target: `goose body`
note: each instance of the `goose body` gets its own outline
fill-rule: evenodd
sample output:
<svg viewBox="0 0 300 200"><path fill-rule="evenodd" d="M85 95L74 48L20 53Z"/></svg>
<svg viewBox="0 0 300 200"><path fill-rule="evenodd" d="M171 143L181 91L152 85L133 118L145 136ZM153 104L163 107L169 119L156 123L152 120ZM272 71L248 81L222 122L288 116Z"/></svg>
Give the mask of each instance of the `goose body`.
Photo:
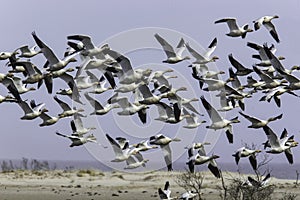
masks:
<svg viewBox="0 0 300 200"><path fill-rule="evenodd" d="M179 142L181 140L177 138L170 138L161 134L157 134L159 135L151 136L149 142L152 145L159 145L163 152L165 162L166 162L167 167L168 171L172 171L173 170L172 163L172 152L169 144L173 141Z"/></svg>
<svg viewBox="0 0 300 200"><path fill-rule="evenodd" d="M242 147L240 148L231 156L235 157L235 161L238 166L239 161L241 157L249 157L249 160L251 165L254 170L257 170L257 166L256 153L258 153L262 151L260 150L255 150L249 149L245 147Z"/></svg>
<svg viewBox="0 0 300 200"><path fill-rule="evenodd" d="M86 137L78 136L71 136L62 134L58 132L55 133L60 136L65 137L71 140L73 142L69 145L71 146L69 147L80 146L88 142L97 143L98 145L96 137L92 134Z"/></svg>
<svg viewBox="0 0 300 200"><path fill-rule="evenodd" d="M188 44L186 44L186 46L187 50L192 54L192 56L197 60L192 63L196 64L206 64L210 62L214 62L219 58L216 56L211 57L211 54L215 51L217 43L217 38L214 38L214 39L209 46L206 52L203 56L201 55L197 52Z"/></svg>
<svg viewBox="0 0 300 200"><path fill-rule="evenodd" d="M222 23L227 23L227 24L229 28L230 32L226 34L227 36L234 37L240 37L245 38L247 33L249 32L253 32L253 30L249 28L248 29L248 24L247 24L242 27L240 27L238 26L235 18L223 18L225 19L221 19L214 22L215 24Z"/></svg>
<svg viewBox="0 0 300 200"><path fill-rule="evenodd" d="M270 146L270 149L265 152L273 154L279 154L284 152L286 156L289 163L292 164L293 164L293 155L291 149L291 148L297 146L299 142L295 142L287 143L288 138L286 136L283 140L279 140L278 136L267 126L264 126L263 128L266 135L267 135Z"/></svg>
<svg viewBox="0 0 300 200"><path fill-rule="evenodd" d="M46 108L42 108L46 105L44 103L37 105L35 105L34 101L31 101L31 106L29 106L25 101L22 101L18 102L18 104L22 109L24 112L24 116L20 118L23 120L32 120L40 116L43 112L47 112L48 110Z"/></svg>
<svg viewBox="0 0 300 200"><path fill-rule="evenodd" d="M270 32L271 35L276 41L278 43L280 42L277 32L274 25L271 21L274 19L276 19L280 17L277 15L273 15L275 16L264 16L254 21L253 21L255 29L256 32L262 25L264 25L266 29Z"/></svg>
<svg viewBox="0 0 300 200"><path fill-rule="evenodd" d="M252 124L248 126L248 128L252 128L256 129L261 128L268 125L270 122L278 120L282 118L283 114L281 114L277 116L268 118L269 119L263 120L259 119L255 117L247 115L241 112L239 112L242 116L251 122Z"/></svg>
<svg viewBox="0 0 300 200"><path fill-rule="evenodd" d="M215 130L222 129L226 128L226 135L229 142L229 143L233 143L233 138L232 125L230 124L234 123L238 123L240 122L237 117L230 120L225 119L222 117L220 115L216 110L215 108L210 105L204 97L205 96L201 96L200 98L204 107L206 110L209 116L212 121L211 125L207 126L206 127L206 128Z"/></svg>
<svg viewBox="0 0 300 200"><path fill-rule="evenodd" d="M185 48L185 43L183 39L182 38L177 46L178 50L176 53L174 49L167 41L157 34L156 34L154 35L157 40L163 48L163 49L167 56L167 59L163 61L164 63L175 64L184 60L187 60L191 58L187 56L183 57L182 58L182 54Z"/></svg>

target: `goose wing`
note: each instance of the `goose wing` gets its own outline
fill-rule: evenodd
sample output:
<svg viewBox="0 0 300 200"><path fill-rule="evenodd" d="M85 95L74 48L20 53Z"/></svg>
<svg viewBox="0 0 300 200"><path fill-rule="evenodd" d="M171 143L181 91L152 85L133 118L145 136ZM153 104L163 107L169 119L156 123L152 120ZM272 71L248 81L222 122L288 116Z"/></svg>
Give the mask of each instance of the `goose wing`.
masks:
<svg viewBox="0 0 300 200"><path fill-rule="evenodd" d="M140 92L141 92L144 99L153 97L153 95L150 90L148 86L145 84L142 85L138 87L140 88L138 88Z"/></svg>
<svg viewBox="0 0 300 200"><path fill-rule="evenodd" d="M204 55L204 57L209 58L214 51L215 51L217 44L217 38L214 38L213 40L208 47L207 51Z"/></svg>
<svg viewBox="0 0 300 200"><path fill-rule="evenodd" d="M270 142L271 148L273 148L280 147L280 143L277 136L268 126L264 126L263 129L268 138L269 144Z"/></svg>
<svg viewBox="0 0 300 200"><path fill-rule="evenodd" d="M51 65L55 64L59 62L59 60L51 49L43 42L38 38L35 32L32 32L32 35L35 41L41 50L43 54L46 58L50 65Z"/></svg>
<svg viewBox="0 0 300 200"><path fill-rule="evenodd" d="M253 170L257 170L257 160L255 154L251 154L249 157L249 160L251 165L253 169Z"/></svg>
<svg viewBox="0 0 300 200"><path fill-rule="evenodd" d="M262 121L256 118L245 114L241 112L239 112L241 115L252 123L258 123Z"/></svg>
<svg viewBox="0 0 300 200"><path fill-rule="evenodd" d="M226 22L230 30L231 31L235 30L239 30L239 27L238 26L235 18L223 18L225 19L221 19L214 22L215 24L219 23L223 23Z"/></svg>
<svg viewBox="0 0 300 200"><path fill-rule="evenodd" d="M278 43L280 42L277 32L273 23L271 22L263 22L263 24L270 33L273 38L274 38L277 43Z"/></svg>
<svg viewBox="0 0 300 200"><path fill-rule="evenodd" d="M234 58L232 54L229 54L228 56L229 60L233 67L234 67L239 71L243 71L247 70L248 71L252 71L252 70L245 67L239 62Z"/></svg>
<svg viewBox="0 0 300 200"><path fill-rule="evenodd" d="M167 166L168 170L168 171L172 171L173 170L172 165L172 154L171 149L169 144L165 145L161 145L161 148L163 152L165 162Z"/></svg>
<svg viewBox="0 0 300 200"><path fill-rule="evenodd" d="M70 40L74 40L81 41L84 45L87 50L89 49L93 49L95 48L94 44L93 44L90 36L84 35L70 35L72 36L67 36L67 39Z"/></svg>
<svg viewBox="0 0 300 200"><path fill-rule="evenodd" d="M213 158L208 165L208 168L213 174L216 178L220 178L221 177L220 170L217 166L217 164Z"/></svg>
<svg viewBox="0 0 300 200"><path fill-rule="evenodd" d="M54 99L61 107L64 111L72 110L70 106L66 103L61 100L60 100L55 94Z"/></svg>
<svg viewBox="0 0 300 200"><path fill-rule="evenodd" d="M23 110L25 114L32 113L33 111L28 104L24 101L19 101L18 104Z"/></svg>
<svg viewBox="0 0 300 200"><path fill-rule="evenodd" d="M201 96L200 98L204 107L206 110L210 118L213 122L218 122L223 120L223 119L219 114L214 107L213 108L209 102L207 102L207 100L203 97L205 96Z"/></svg>
<svg viewBox="0 0 300 200"><path fill-rule="evenodd" d="M93 98L86 92L84 95L87 100L88 100L91 105L92 106L93 106L95 110L102 110L103 108L103 107L98 101Z"/></svg>
<svg viewBox="0 0 300 200"><path fill-rule="evenodd" d="M205 60L205 58L196 51L187 43L186 46L187 49L194 58L196 58L196 60Z"/></svg>
<svg viewBox="0 0 300 200"><path fill-rule="evenodd" d="M13 81L14 80L8 77L7 77L3 79L2 82L12 95L19 101L21 101L21 98L17 88Z"/></svg>
<svg viewBox="0 0 300 200"><path fill-rule="evenodd" d="M289 148L285 150L285 154L287 159L290 164L293 164L293 155L290 148Z"/></svg>
<svg viewBox="0 0 300 200"><path fill-rule="evenodd" d="M168 58L173 57L177 56L176 55L176 54L172 46L164 39L156 33L155 35L154 35L157 40L163 48L163 49L165 52Z"/></svg>
<svg viewBox="0 0 300 200"><path fill-rule="evenodd" d="M113 150L114 151L116 155L122 155L123 153L121 148L119 144L112 138L107 134L106 135L106 136L112 146Z"/></svg>

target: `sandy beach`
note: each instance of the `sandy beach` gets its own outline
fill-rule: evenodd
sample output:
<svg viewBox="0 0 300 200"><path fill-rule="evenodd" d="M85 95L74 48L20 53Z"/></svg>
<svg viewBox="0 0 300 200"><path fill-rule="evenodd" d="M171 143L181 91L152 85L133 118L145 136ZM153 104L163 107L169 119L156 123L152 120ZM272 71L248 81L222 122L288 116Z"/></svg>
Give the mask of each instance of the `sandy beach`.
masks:
<svg viewBox="0 0 300 200"><path fill-rule="evenodd" d="M39 171L35 172L27 171L17 171L6 173L0 173L0 195L2 200L30 200L39 199L48 200L53 199L57 200L96 199L122 199L126 200L155 199L159 199L157 189L164 186L166 180L170 181L172 196L179 196L185 190L178 186L175 181L177 176L182 172L159 172L136 173L112 172L102 172L94 170L77 170L71 171L55 170L53 171ZM202 197L206 199L220 199L220 191L221 181L215 178L208 172L203 172L204 178L202 193ZM294 185L295 181L272 178L269 184L275 185L275 190L273 199L280 199L286 193L299 194L296 199L300 199L300 190ZM223 173L226 182L239 175L237 173ZM247 174L242 176L246 178Z"/></svg>

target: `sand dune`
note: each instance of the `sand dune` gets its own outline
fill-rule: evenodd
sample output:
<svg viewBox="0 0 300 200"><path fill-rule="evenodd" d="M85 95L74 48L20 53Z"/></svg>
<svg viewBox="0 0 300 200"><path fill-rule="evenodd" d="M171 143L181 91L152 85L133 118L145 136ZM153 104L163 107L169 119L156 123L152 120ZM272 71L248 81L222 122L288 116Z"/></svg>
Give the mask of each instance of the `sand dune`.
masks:
<svg viewBox="0 0 300 200"><path fill-rule="evenodd" d="M18 171L6 173L0 173L0 183L1 199L28 200L40 199L47 200L53 199L58 200L75 199L123 199L121 200L160 199L157 195L157 189L164 186L166 180L170 181L172 193L172 196L178 196L185 191L175 183L175 179L181 172L159 172L136 173L112 172L101 172L94 170L80 170L68 171L57 170L53 171L32 172L30 171ZM210 172L203 172L205 178L203 184L202 196L206 199L219 199L220 190L217 188L222 185L220 180L213 177ZM274 199L282 195L286 192L298 194L300 199L300 190L296 188L293 180L287 180L272 178L270 183L276 186ZM226 181L239 176L237 173L223 173ZM242 175L246 179L248 175Z"/></svg>

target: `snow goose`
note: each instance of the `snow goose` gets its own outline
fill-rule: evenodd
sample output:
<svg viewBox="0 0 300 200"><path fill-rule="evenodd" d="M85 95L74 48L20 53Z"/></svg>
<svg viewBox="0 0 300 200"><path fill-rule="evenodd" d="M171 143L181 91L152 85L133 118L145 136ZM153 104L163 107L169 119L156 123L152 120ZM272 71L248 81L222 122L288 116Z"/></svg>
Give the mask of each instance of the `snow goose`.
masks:
<svg viewBox="0 0 300 200"><path fill-rule="evenodd" d="M12 79L17 89L19 94L21 94L28 93L26 92L37 90L33 87L31 87L27 88L22 82L21 78L14 76Z"/></svg>
<svg viewBox="0 0 300 200"><path fill-rule="evenodd" d="M92 82L89 76L78 76L80 77L76 77L75 82L77 86L77 87L79 90L86 89L90 88L100 83L98 82L100 81Z"/></svg>
<svg viewBox="0 0 300 200"><path fill-rule="evenodd" d="M96 47L93 43L91 37L87 35L70 35L72 36L67 36L67 39L70 40L75 40L80 41L83 45L83 47L81 49L81 55L86 56L92 57L95 56L97 57L99 54L103 53L104 50L109 49L109 46L106 44L100 47ZM74 47L77 49L79 48ZM73 45L72 46L73 48Z"/></svg>
<svg viewBox="0 0 300 200"><path fill-rule="evenodd" d="M188 191L184 193L179 197L179 199L186 200L193 200L195 197L196 199L197 193L193 193L193 191Z"/></svg>
<svg viewBox="0 0 300 200"><path fill-rule="evenodd" d="M194 64L206 64L210 62L214 62L218 59L220 59L216 56L210 57L213 52L215 51L217 43L217 38L214 38L214 39L209 46L206 52L203 56L193 49L190 45L186 43L186 47L190 54L197 60L192 63Z"/></svg>
<svg viewBox="0 0 300 200"><path fill-rule="evenodd" d="M269 182L271 177L269 172L264 178L265 179L260 180L256 180L249 176L248 177L248 182L249 184L247 185L252 186L257 188L266 186L268 182Z"/></svg>
<svg viewBox="0 0 300 200"><path fill-rule="evenodd" d="M247 46L254 49L258 51L259 55L252 55L253 58L256 58L260 60L260 63L255 64L258 66L268 67L272 67L272 64L269 58L266 53L266 50L264 50L264 47L259 45L255 43L249 42L247 42ZM268 48L274 55L276 51L276 50L274 45L270 45L272 46ZM285 58L282 56L281 56L276 57L280 60L284 60Z"/></svg>
<svg viewBox="0 0 300 200"><path fill-rule="evenodd" d="M282 139L284 140L279 140L277 135L267 126L264 126L263 128L266 135L267 135L269 143L270 143L270 149L265 152L273 154L279 154L284 152L286 156L289 163L292 164L293 164L293 157L292 153L291 148L297 146L298 144L299 143L295 141L287 145L286 141L287 143L288 138Z"/></svg>
<svg viewBox="0 0 300 200"><path fill-rule="evenodd" d="M56 55L54 53L52 49L48 47L45 43L38 38L35 32L32 32L32 35L36 43L39 47L46 58L48 63L47 62L48 69L46 70L51 71L55 71L61 69L65 67L71 62L74 62L78 61L73 57L77 54L74 54L70 56L65 57L63 60L58 59Z"/></svg>
<svg viewBox="0 0 300 200"><path fill-rule="evenodd" d="M229 98L226 96L226 92L225 91L221 91L220 95L219 93L220 98L220 102L221 108L220 108L216 111L225 112L226 112L235 108L235 102L233 98Z"/></svg>
<svg viewBox="0 0 300 200"><path fill-rule="evenodd" d="M191 103L191 102L195 102L200 100L196 98L187 99L187 98L180 97L179 95L175 94L173 96L169 97L169 101L170 100L174 103L178 102L180 108L182 106L191 111L199 115L203 116L203 114L200 114Z"/></svg>
<svg viewBox="0 0 300 200"><path fill-rule="evenodd" d="M274 25L271 21L274 19L279 18L278 14L273 16L264 16L254 21L253 20L255 30L256 32L259 28L260 30L261 25L264 25L266 29L270 32L271 35L276 41L278 44L280 41Z"/></svg>
<svg viewBox="0 0 300 200"><path fill-rule="evenodd" d="M12 78L10 77L13 75L9 74L1 74L0 72L0 83L2 83L9 91L18 101L21 101L21 98L17 88Z"/></svg>
<svg viewBox="0 0 300 200"><path fill-rule="evenodd" d="M129 143L127 141L122 149L119 143L115 141L112 137L107 134L106 135L106 136L112 147L115 154L115 159L111 160L111 162L122 162L126 160L131 156L133 155L137 155L138 153L138 151L134 148L130 149L129 147Z"/></svg>
<svg viewBox="0 0 300 200"><path fill-rule="evenodd" d="M134 147L140 152L148 151L149 150L158 148L158 146L149 145L149 143L148 145L149 140L144 140L136 144L133 144Z"/></svg>
<svg viewBox="0 0 300 200"><path fill-rule="evenodd" d="M30 107L25 101L19 101L18 104L24 112L24 116L21 117L22 120L31 120L36 118L40 116L41 114L41 113L49 111L45 108L42 108L46 105L43 103L36 105L33 99L30 103Z"/></svg>
<svg viewBox="0 0 300 200"><path fill-rule="evenodd" d="M62 89L58 89L60 90L56 92L56 94L63 95L67 96L73 100L83 105L85 104L80 100L80 97L78 89L76 85L73 85L76 87L71 86L70 88ZM77 92L77 93L75 92L76 90Z"/></svg>
<svg viewBox="0 0 300 200"><path fill-rule="evenodd" d="M232 54L229 54L228 57L231 64L234 68L236 68L237 71L234 73L238 76L245 76L253 72L253 70L251 69L249 69L245 67L234 58Z"/></svg>
<svg viewBox="0 0 300 200"><path fill-rule="evenodd" d="M60 100L55 94L54 99L60 106L63 110L63 112L58 115L58 116L62 118L67 117L69 117L77 113L85 111L83 109L79 109L73 108L73 109L66 103L61 100ZM82 116L81 113L80 115Z"/></svg>
<svg viewBox="0 0 300 200"><path fill-rule="evenodd" d="M35 45L30 48L29 47L28 45L25 45L20 47L16 50L20 50L21 52L21 54L17 57L26 58L31 58L42 52L41 50L36 51L36 48L39 46Z"/></svg>
<svg viewBox="0 0 300 200"><path fill-rule="evenodd" d="M169 188L170 186L169 181L166 181L165 186L164 184L164 188L163 191L160 187L158 190L158 193L161 200L166 200L177 199L175 198L170 197L171 195L171 190Z"/></svg>
<svg viewBox="0 0 300 200"><path fill-rule="evenodd" d="M295 70L299 70L299 66L294 66L289 70L284 67L281 63L279 57L278 59L267 46L267 44L264 44L263 47L263 49L265 52L273 67L281 74L286 74L284 73L290 74Z"/></svg>
<svg viewBox="0 0 300 200"><path fill-rule="evenodd" d="M205 120L199 121L198 122L198 118L193 112L192 114L188 113L184 108L183 111L184 115L190 116L185 118L186 120L186 122L187 124L183 126L184 128L191 129L197 128L199 126L203 123L207 123L206 122Z"/></svg>
<svg viewBox="0 0 300 200"><path fill-rule="evenodd" d="M73 133L71 134L74 136L82 136L87 133L91 131L91 130L95 130L97 128L93 127L84 127L81 118L78 114L75 114L74 116L74 120L71 120L70 123Z"/></svg>
<svg viewBox="0 0 300 200"><path fill-rule="evenodd" d="M206 142L202 142L204 143L199 142L195 143L191 143L193 144L186 147L184 148L187 149L191 148L196 149L204 148L205 145L209 145L212 143Z"/></svg>
<svg viewBox="0 0 300 200"><path fill-rule="evenodd" d="M98 84L96 84L92 91L89 91L89 93L100 94L106 91L113 89L111 86L105 87L106 81L105 77L103 76L101 76L101 77Z"/></svg>
<svg viewBox="0 0 300 200"><path fill-rule="evenodd" d="M64 137L69 138L72 142L69 147L80 146L88 142L89 142L100 144L97 141L96 137L92 134L87 136L88 137L76 136L65 135L58 132L55 133L58 135Z"/></svg>
<svg viewBox="0 0 300 200"><path fill-rule="evenodd" d="M54 124L58 122L60 118L60 116L56 117L49 116L49 115L44 112L43 112L38 116L44 121L40 124L39 125L40 127L49 126Z"/></svg>
<svg viewBox="0 0 300 200"><path fill-rule="evenodd" d="M191 58L188 56L182 57L182 54L185 48L185 43L183 39L182 38L177 46L177 49L179 49L175 52L174 48L164 39L159 35L157 33L154 35L157 40L163 48L163 49L167 56L167 59L163 61L164 63L175 64L184 60L187 60Z"/></svg>
<svg viewBox="0 0 300 200"><path fill-rule="evenodd" d="M22 81L24 84L31 84L38 83L40 87L44 78L44 75L42 73L33 63L25 61L18 61L17 63L18 65L22 65L24 67L27 74L27 75L26 79Z"/></svg>
<svg viewBox="0 0 300 200"><path fill-rule="evenodd" d="M253 66L253 69L264 82L264 83L261 87L265 89L268 89L275 88L279 86L287 86L284 84L288 82L288 81L284 79L285 80L278 81L280 80L276 80L271 77L267 74L266 74L259 69L255 66Z"/></svg>
<svg viewBox="0 0 300 200"><path fill-rule="evenodd" d="M207 156L204 148L203 145L200 149L199 147L198 153L194 155L193 151L195 150L192 148L188 149L188 162L186 163L188 166L191 173L194 173L195 169L195 165L201 165L207 163L209 163L208 166L209 169L213 174L216 178L220 178L220 169L219 169L215 160L216 159L220 157L216 155L208 156Z"/></svg>
<svg viewBox="0 0 300 200"><path fill-rule="evenodd" d="M142 123L146 123L146 109L147 109L150 107L144 104L137 104L139 105L132 104L128 101L127 97L119 97L121 98L117 98L116 101L120 106L122 109L123 110L116 113L119 115L124 115L122 116L131 115L138 113L140 119Z"/></svg>
<svg viewBox="0 0 300 200"><path fill-rule="evenodd" d="M144 104L146 104L147 105L159 103L162 98L167 97L167 95L163 93L164 94L159 95L155 95L151 92L149 88L146 84L143 84L139 86L138 89L142 95L143 99L138 102Z"/></svg>
<svg viewBox="0 0 300 200"><path fill-rule="evenodd" d="M287 93L297 97L300 97L300 96L294 93L291 88L285 87L276 87L278 88L274 88L266 91L268 93L262 97L261 98L259 101L266 101L270 102L272 98L273 98L275 102L278 107L281 107L281 98L280 98L282 94Z"/></svg>
<svg viewBox="0 0 300 200"><path fill-rule="evenodd" d="M148 78L152 71L151 69L141 69L133 70L130 60L125 56L115 51L111 50L107 50L104 52L113 58L117 61L118 65L120 65L122 70L118 71L117 74L119 79L119 83L122 84L128 84L137 83L142 81L146 79L147 76Z"/></svg>
<svg viewBox="0 0 300 200"><path fill-rule="evenodd" d="M88 95L90 94L86 93L84 95L87 100L88 100L90 104L94 109L94 111L89 115L102 115L106 114L111 110L115 108L119 108L120 106L116 104L107 104L104 106L101 105L100 102L99 102L90 96Z"/></svg>
<svg viewBox="0 0 300 200"><path fill-rule="evenodd" d="M210 126L206 126L206 128L215 130L222 129L226 128L226 135L229 142L229 143L233 143L233 138L232 123L239 123L238 117L236 117L230 120L225 119L222 117L220 115L216 110L215 108L211 106L211 104L203 97L205 96L201 96L200 98L204 107L206 110L212 122Z"/></svg>
<svg viewBox="0 0 300 200"><path fill-rule="evenodd" d="M170 147L170 143L173 141L177 142L182 141L178 138L170 138L162 134L158 134L154 136L151 136L149 142L152 145L159 145L163 152L165 162L167 166L168 171L172 171L173 170L172 163L172 152Z"/></svg>
<svg viewBox="0 0 300 200"><path fill-rule="evenodd" d="M17 54L19 54L19 52L15 51L13 52L0 52L0 60L4 60L8 59L13 56Z"/></svg>
<svg viewBox="0 0 300 200"><path fill-rule="evenodd" d="M186 115L182 114L180 109L179 106L174 106L179 104L173 104L173 108L165 103L163 102L159 102L161 103L155 104L157 106L159 117L157 118L155 118L155 120L162 121L166 123L175 124L181 121L187 117L190 117L190 115Z"/></svg>
<svg viewBox="0 0 300 200"><path fill-rule="evenodd" d="M225 19L221 19L214 22L215 24L222 23L226 22L230 30L230 32L226 34L227 36L234 37L240 37L245 38L247 33L249 32L253 32L253 30L249 28L248 24L246 24L241 27L238 26L235 18L223 18Z"/></svg>
<svg viewBox="0 0 300 200"><path fill-rule="evenodd" d="M262 151L260 150L255 150L249 149L245 147L242 147L240 148L231 156L235 157L235 161L238 166L239 161L241 157L249 157L249 160L251 165L253 169L253 170L257 170L257 166L256 153L258 153Z"/></svg>
<svg viewBox="0 0 300 200"><path fill-rule="evenodd" d="M294 147L294 141L295 143L294 136L295 135L293 135L289 137L286 128L283 129L285 130L283 130L279 139L281 140L279 141L286 141L285 145L288 146ZM271 147L269 140L267 140L267 141L263 143L264 147L265 150L267 147Z"/></svg>
<svg viewBox="0 0 300 200"><path fill-rule="evenodd" d="M219 79L219 75L224 74L225 74L225 72L221 70L217 71L214 71L210 69L208 69L207 65L203 64L194 64L187 66L192 68L192 73L193 77L197 77L209 79L209 78L214 79ZM202 88L201 86L200 88Z"/></svg>
<svg viewBox="0 0 300 200"><path fill-rule="evenodd" d="M137 168L141 166L145 167L146 166L145 163L146 163L150 160L148 159L136 160L135 158L139 159L135 156L130 156L126 161L127 166L123 168L126 169L133 169Z"/></svg>
<svg viewBox="0 0 300 200"><path fill-rule="evenodd" d="M267 120L262 120L252 116L247 115L241 112L239 112L242 116L251 122L251 125L248 126L248 128L252 128L256 129L261 128L268 125L270 122L278 120L282 118L283 114L281 114L277 116L268 118Z"/></svg>
<svg viewBox="0 0 300 200"><path fill-rule="evenodd" d="M19 101L15 98L9 95L5 96L0 95L0 103L7 102L17 102Z"/></svg>
<svg viewBox="0 0 300 200"><path fill-rule="evenodd" d="M135 82L128 84L119 84L117 88L114 90L115 92L126 93L134 91L136 89L142 85L147 84L147 81L142 81L137 83Z"/></svg>

